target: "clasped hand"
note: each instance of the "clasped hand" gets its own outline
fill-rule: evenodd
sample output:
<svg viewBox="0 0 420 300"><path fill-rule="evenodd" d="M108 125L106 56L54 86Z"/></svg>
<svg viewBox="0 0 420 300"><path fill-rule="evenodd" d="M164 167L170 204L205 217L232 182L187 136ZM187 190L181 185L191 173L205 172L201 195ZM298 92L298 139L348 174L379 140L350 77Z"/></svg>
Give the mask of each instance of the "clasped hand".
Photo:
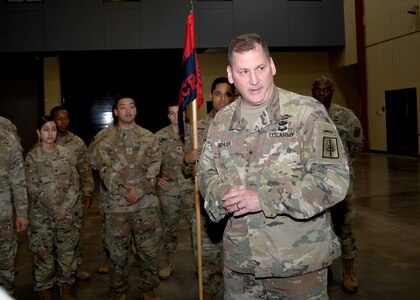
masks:
<svg viewBox="0 0 420 300"><path fill-rule="evenodd" d="M258 212L262 210L259 199L257 190L248 189L242 185L234 185L227 189L222 198L222 206L230 213L237 217L249 213L254 212Z"/></svg>
<svg viewBox="0 0 420 300"><path fill-rule="evenodd" d="M128 192L124 198L130 203L132 204L138 202L140 198L140 196L137 190L134 185L127 185Z"/></svg>

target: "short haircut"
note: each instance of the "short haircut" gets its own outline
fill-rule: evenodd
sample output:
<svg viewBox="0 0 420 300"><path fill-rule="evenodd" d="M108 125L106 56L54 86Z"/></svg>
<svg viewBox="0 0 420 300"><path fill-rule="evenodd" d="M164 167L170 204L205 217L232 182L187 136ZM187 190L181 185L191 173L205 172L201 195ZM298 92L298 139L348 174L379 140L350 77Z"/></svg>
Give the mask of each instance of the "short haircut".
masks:
<svg viewBox="0 0 420 300"><path fill-rule="evenodd" d="M235 88L234 84L231 84L228 79L227 77L217 77L213 82L211 88L211 93L213 92L217 85L221 83L225 83L231 86L232 93L234 96L235 92Z"/></svg>
<svg viewBox="0 0 420 300"><path fill-rule="evenodd" d="M50 115L53 119L54 117L55 112L62 110L63 110L67 111L70 116L69 110L66 106L62 105L58 106L56 106L51 109L50 111Z"/></svg>
<svg viewBox="0 0 420 300"><path fill-rule="evenodd" d="M331 79L328 77L324 75L321 76L317 78L313 81L313 87L320 82L327 82L331 87L331 88L333 87L333 83Z"/></svg>
<svg viewBox="0 0 420 300"><path fill-rule="evenodd" d="M232 56L234 52L238 53L242 53L250 51L255 49L258 44L261 46L267 58L269 59L270 55L268 47L266 43L263 38L259 35L255 33L247 33L249 34L244 34L237 37L232 40L228 48L228 65L231 66L232 64Z"/></svg>
<svg viewBox="0 0 420 300"><path fill-rule="evenodd" d="M137 106L137 104L136 97L134 95L130 94L120 94L115 97L115 100L112 108L114 109L112 110L117 109L118 104L121 99L128 98L133 100L135 105Z"/></svg>

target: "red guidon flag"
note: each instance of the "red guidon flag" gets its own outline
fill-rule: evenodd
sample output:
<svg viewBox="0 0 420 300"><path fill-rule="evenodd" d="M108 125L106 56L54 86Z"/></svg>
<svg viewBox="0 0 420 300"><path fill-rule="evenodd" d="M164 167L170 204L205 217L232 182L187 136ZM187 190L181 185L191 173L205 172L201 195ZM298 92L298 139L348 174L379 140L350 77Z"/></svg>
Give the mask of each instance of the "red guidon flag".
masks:
<svg viewBox="0 0 420 300"><path fill-rule="evenodd" d="M179 111L184 111L191 102L195 99L197 99L197 104L198 110L203 102L202 84L201 79L195 45L194 17L194 13L192 11L188 16L186 26L186 32L184 49L183 60L183 71L181 87L179 93Z"/></svg>

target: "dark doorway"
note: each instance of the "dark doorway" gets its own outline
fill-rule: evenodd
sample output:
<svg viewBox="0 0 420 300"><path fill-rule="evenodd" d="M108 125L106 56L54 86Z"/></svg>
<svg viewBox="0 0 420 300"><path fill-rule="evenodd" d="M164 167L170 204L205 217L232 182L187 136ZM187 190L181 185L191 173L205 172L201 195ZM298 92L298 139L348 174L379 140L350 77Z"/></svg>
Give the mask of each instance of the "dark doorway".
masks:
<svg viewBox="0 0 420 300"><path fill-rule="evenodd" d="M43 71L42 58L36 54L32 53L13 53L9 54L2 54L0 58L0 115L9 119L16 125L21 138L21 144L24 150L24 156L37 141L36 125L38 117L44 109L43 102L39 99L44 99L43 92L43 84L42 77Z"/></svg>
<svg viewBox="0 0 420 300"><path fill-rule="evenodd" d="M389 154L409 156L418 156L418 145L417 110L416 88L410 88L404 89L385 91L386 103L386 115L387 137L387 150Z"/></svg>

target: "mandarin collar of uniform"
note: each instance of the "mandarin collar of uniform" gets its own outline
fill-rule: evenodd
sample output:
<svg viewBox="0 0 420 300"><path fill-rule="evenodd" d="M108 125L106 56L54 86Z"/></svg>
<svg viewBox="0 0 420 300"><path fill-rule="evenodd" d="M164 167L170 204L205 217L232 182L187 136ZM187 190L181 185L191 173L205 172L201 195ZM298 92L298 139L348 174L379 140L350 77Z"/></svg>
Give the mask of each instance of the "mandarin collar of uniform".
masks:
<svg viewBox="0 0 420 300"><path fill-rule="evenodd" d="M273 92L268 100L268 104L262 114L263 119L258 119L261 124L267 125L271 123L275 123L280 118L280 114L279 93L279 89L275 86L273 86ZM245 126L241 121L241 106L243 100L241 96L235 102L234 110L229 129L232 130L238 130L236 131L244 130Z"/></svg>
<svg viewBox="0 0 420 300"><path fill-rule="evenodd" d="M126 129L121 129L120 127L116 126L115 125L116 132L117 130L118 135L122 137L123 135L124 130L128 130ZM132 128L128 128L131 129L132 129L135 134L141 133L140 132L140 128L137 124Z"/></svg>
<svg viewBox="0 0 420 300"><path fill-rule="evenodd" d="M34 148L36 151L37 155L44 156L46 152L42 149L42 144L41 142L37 142L34 146ZM57 153L58 149L57 145L54 145L54 150L50 153Z"/></svg>
<svg viewBox="0 0 420 300"><path fill-rule="evenodd" d="M68 142L72 136L73 135L70 131L66 131L66 134L64 136L60 136L59 138L58 134L56 139L58 142L58 140L62 141L60 140L64 141L64 143Z"/></svg>

